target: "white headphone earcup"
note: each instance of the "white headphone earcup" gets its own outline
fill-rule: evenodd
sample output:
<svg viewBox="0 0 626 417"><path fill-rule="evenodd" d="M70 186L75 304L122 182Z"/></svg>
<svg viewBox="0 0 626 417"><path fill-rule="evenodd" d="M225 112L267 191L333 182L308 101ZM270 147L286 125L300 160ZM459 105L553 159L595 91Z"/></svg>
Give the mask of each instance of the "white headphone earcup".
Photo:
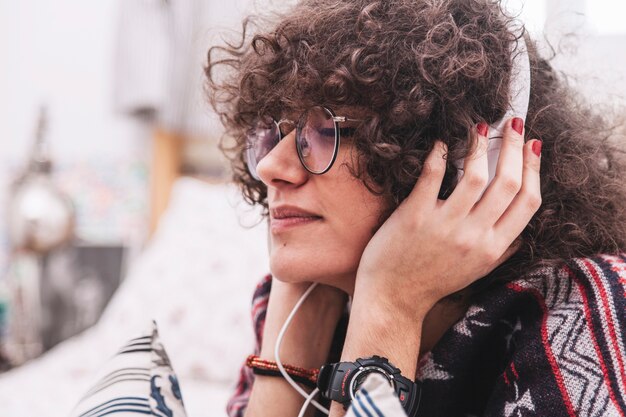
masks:
<svg viewBox="0 0 626 417"><path fill-rule="evenodd" d="M502 141L502 132L507 121L513 117L518 117L525 119L527 115L530 95L531 81L530 64L526 42L524 36L520 36L518 42L512 45L512 50L513 56L512 63L513 65L509 91L511 96L510 104L503 118L491 125L489 131L489 145L487 150L488 154L489 179L487 185L490 184L495 176L498 159ZM459 182L464 174L464 159L452 162L458 168L457 183ZM520 31L524 29L516 29Z"/></svg>

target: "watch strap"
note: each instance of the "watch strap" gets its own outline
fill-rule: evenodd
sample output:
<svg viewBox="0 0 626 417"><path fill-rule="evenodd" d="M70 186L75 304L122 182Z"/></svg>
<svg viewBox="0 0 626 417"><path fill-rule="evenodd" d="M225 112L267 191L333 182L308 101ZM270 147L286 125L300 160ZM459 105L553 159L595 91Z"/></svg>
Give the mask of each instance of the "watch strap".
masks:
<svg viewBox="0 0 626 417"><path fill-rule="evenodd" d="M322 396L333 401L339 402L346 408L350 405L352 397L350 389L355 376L358 376L358 370L363 368L374 367L381 369L380 374L393 381L392 385L397 396L402 406L409 416L416 416L421 398L421 385L401 375L400 370L394 366L385 358L378 356L373 356L366 358L360 358L353 362L341 362L324 365L320 370L317 384Z"/></svg>

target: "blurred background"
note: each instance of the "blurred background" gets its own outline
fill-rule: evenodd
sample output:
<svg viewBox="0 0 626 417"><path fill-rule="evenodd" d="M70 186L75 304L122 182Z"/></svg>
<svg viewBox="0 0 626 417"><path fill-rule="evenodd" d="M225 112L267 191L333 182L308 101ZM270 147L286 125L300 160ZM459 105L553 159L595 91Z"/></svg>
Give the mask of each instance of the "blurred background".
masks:
<svg viewBox="0 0 626 417"><path fill-rule="evenodd" d="M246 207L229 181L228 167L216 146L223 130L203 98L203 66L208 48L236 35L244 15L287 7L291 2L239 0L221 2L206 0L103 0L95 3L72 0L0 0L0 215L0 414L18 417L66 415L92 381L94 370L151 318L156 318L180 381L189 416L224 415L224 401L234 384L238 369L254 341L249 323L249 302L256 282L269 270L265 253L266 231L257 211ZM547 57L555 50L553 64L591 101L610 111L626 104L626 5L616 0L511 0L509 10L518 11Z"/></svg>

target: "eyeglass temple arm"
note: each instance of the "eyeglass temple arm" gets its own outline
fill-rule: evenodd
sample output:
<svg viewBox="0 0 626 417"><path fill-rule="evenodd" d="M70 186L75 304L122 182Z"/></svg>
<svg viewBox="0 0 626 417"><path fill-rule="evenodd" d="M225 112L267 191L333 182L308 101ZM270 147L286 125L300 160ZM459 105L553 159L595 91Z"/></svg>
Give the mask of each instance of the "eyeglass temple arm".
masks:
<svg viewBox="0 0 626 417"><path fill-rule="evenodd" d="M348 121L357 122L362 122L366 120L361 119L354 119L343 116L333 116L333 121L338 122L344 122Z"/></svg>

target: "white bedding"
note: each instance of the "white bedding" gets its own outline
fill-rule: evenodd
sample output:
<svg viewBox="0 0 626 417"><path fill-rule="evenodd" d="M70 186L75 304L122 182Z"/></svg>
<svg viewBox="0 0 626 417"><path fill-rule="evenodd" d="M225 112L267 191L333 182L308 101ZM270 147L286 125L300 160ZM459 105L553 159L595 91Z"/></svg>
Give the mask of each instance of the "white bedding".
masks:
<svg viewBox="0 0 626 417"><path fill-rule="evenodd" d="M266 253L267 230L264 222L248 231L241 224L251 225L259 220L258 211L252 211L243 203L233 185L211 185L189 178L181 178L175 185L170 203L157 232L143 253L133 262L126 278L96 325L82 334L62 343L38 359L0 376L0 416L23 417L59 417L67 415L82 394L92 383L95 372L122 343L145 326L146 322L153 318L158 322L161 337L180 382L183 397L189 417L223 416L226 399L233 388L239 367L253 346L253 337L249 315L250 300L256 282L269 271Z"/></svg>

